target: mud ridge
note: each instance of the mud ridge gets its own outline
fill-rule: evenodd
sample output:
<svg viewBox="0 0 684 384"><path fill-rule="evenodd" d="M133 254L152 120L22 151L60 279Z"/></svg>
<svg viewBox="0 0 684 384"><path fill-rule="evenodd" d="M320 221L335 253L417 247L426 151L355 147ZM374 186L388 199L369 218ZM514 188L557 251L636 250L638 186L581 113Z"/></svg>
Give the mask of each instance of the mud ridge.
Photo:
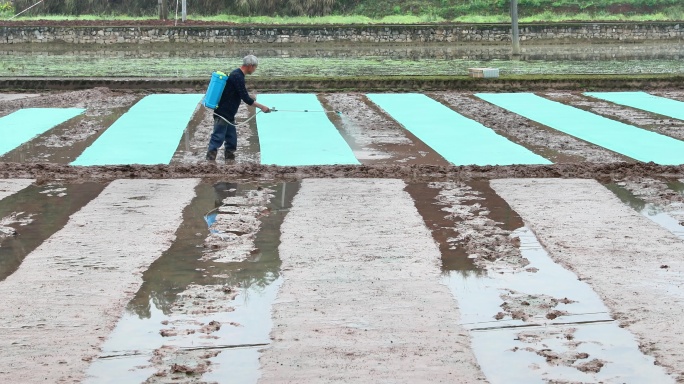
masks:
<svg viewBox="0 0 684 384"><path fill-rule="evenodd" d="M653 163L614 163L600 164L583 162L562 164L542 165L478 166L394 165L340 165L295 167L252 164L236 164L230 165L207 163L188 165L127 165L82 167L47 163L0 163L0 178L36 178L39 185L57 179L72 181L106 181L129 178L160 179L189 178L228 178L236 180L261 180L294 181L312 177L324 178L398 178L403 180L420 182L509 178L565 178L598 179L602 181L621 180L627 177L655 177L678 178L684 177L684 165L660 165Z"/></svg>

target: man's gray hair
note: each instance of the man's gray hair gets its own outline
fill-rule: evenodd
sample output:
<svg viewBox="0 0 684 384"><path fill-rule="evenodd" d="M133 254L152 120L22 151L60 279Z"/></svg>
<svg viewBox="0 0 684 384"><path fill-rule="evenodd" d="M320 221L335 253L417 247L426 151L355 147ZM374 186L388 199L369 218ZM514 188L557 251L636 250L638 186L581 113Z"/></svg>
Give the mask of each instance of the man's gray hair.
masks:
<svg viewBox="0 0 684 384"><path fill-rule="evenodd" d="M256 56L252 55L248 55L243 58L243 65L246 66L257 66L258 64L258 60Z"/></svg>

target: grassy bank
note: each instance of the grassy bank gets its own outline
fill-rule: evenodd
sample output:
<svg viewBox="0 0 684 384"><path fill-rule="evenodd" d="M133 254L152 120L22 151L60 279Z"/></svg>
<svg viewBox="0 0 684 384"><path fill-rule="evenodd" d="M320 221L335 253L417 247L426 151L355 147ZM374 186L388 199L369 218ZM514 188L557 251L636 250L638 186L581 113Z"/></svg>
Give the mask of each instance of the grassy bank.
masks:
<svg viewBox="0 0 684 384"><path fill-rule="evenodd" d="M506 14L482 15L469 15L448 19L433 15L394 15L376 18L359 15L339 15L314 17L296 16L249 16L227 15L204 16L190 14L187 19L201 21L223 23L277 25L328 25L403 24L407 25L437 23L503 23L510 22L510 15ZM612 22L617 21L637 22L660 21L675 21L684 20L684 11L671 13L663 12L636 15L599 13L594 14L584 13L559 13L545 12L528 16L520 17L520 23L553 22L580 21ZM14 20L20 21L41 20L63 21L78 20L105 20L136 21L155 19L155 17L149 16L105 15L82 15L78 16L60 15L41 15L37 16L20 16ZM4 19L12 16L0 15ZM175 15L171 15L170 19L175 19Z"/></svg>
<svg viewBox="0 0 684 384"><path fill-rule="evenodd" d="M280 24L410 24L436 22L463 22L468 23L509 21L510 0L289 0L285 2L278 0L203 0L199 2L188 2L188 11L192 20L225 21L239 23ZM684 3L680 0L518 0L518 11L523 22L588 21L627 21L684 20ZM36 5L34 0L0 0L0 17L5 19L32 6L37 5L19 18L24 19L52 17L59 19L75 16L88 20L100 18L106 19L133 20L158 17L158 1L140 0L119 0L115 1L85 0L45 1ZM170 0L164 0L168 6L168 13L171 19L175 18L177 2Z"/></svg>

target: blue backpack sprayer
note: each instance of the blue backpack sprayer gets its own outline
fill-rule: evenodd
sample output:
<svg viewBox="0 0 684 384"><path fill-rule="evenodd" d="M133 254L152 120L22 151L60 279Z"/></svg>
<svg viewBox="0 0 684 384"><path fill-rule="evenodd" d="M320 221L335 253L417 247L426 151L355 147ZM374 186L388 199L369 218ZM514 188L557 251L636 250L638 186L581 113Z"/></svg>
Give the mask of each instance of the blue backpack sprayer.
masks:
<svg viewBox="0 0 684 384"><path fill-rule="evenodd" d="M202 101L203 106L211 110L216 110L218 106L229 76L224 73L219 71L212 72L212 74L210 82L205 95ZM341 111L335 111L323 110L319 111L299 110L279 110L274 107L269 109L273 112L313 112L334 113L341 115ZM250 120L256 117L256 115L262 111L258 111L255 115L239 124L234 124L214 112L213 115L222 119L227 123L235 126L246 123Z"/></svg>

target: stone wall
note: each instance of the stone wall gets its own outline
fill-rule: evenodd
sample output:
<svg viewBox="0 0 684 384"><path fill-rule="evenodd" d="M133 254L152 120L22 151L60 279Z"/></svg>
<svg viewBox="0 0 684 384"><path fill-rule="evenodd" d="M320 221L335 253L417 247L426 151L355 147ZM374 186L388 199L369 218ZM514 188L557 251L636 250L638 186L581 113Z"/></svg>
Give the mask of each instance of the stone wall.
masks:
<svg viewBox="0 0 684 384"><path fill-rule="evenodd" d="M152 43L166 42L247 44L260 43L304 43L327 42L399 43L414 42L465 42L490 43L510 41L510 27L504 24L452 24L454 25L370 26L288 26L268 27L264 26L218 27L28 27L0 27L0 44L35 43L47 43L54 42L83 44ZM649 23L592 23L524 24L520 26L521 41L543 41L566 42L606 40L611 41L684 40L684 23L653 22Z"/></svg>

